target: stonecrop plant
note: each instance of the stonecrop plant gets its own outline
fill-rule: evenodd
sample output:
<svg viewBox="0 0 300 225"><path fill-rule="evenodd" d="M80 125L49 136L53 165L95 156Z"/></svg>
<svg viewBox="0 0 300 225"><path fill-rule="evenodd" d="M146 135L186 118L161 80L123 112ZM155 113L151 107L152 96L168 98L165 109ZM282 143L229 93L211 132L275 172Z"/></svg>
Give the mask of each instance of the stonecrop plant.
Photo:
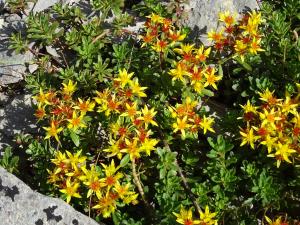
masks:
<svg viewBox="0 0 300 225"><path fill-rule="evenodd" d="M247 54L257 54L261 51L265 51L261 47L261 34L259 30L259 26L262 22L261 13L254 11L250 13L246 14L239 18L237 14L233 14L228 11L219 14L219 19L223 25L219 31L211 30L208 34L208 39L212 41L216 50L221 53L223 52L228 53L233 57L240 59L243 63Z"/></svg>
<svg viewBox="0 0 300 225"><path fill-rule="evenodd" d="M26 34L12 34L10 47L18 52L31 52L34 57L26 77L26 87L33 93L39 134L18 136L18 151L25 151L27 166L35 176L27 180L36 188L46 194L63 198L68 203L97 221L117 225L180 224L187 225L248 224L298 224L300 205L300 172L298 163L300 156L300 127L299 108L300 86L298 81L285 88L285 94L267 87L266 83L260 84L260 90L250 86L253 96L241 95L239 87L246 86L249 73L255 72L254 61L270 51L266 28L270 29L265 10L254 10L241 13L219 12L220 27L207 33L209 44L193 43L189 37L189 29L183 26L180 19L184 16L183 0L172 0L163 3L157 0L135 1L89 0L90 11L84 10L75 4L69 5L56 4L46 12L30 12L26 17ZM221 115L214 111L214 106L223 101L221 94L236 95L231 104L227 104ZM134 15L140 15L145 24L138 31L129 27L137 19ZM27 12L25 3L16 9L17 0L11 6L20 13ZM8 169L16 167L15 163L4 162ZM289 0L300 11L297 3ZM253 152L245 150L249 145Z"/></svg>
<svg viewBox="0 0 300 225"><path fill-rule="evenodd" d="M278 99L274 94L274 92L267 89L263 92L259 94L262 105L258 106L252 105L249 100L246 105L242 106L243 110L243 118L246 123L246 127L241 129L240 133L242 137L242 145L249 144L252 149L260 145L265 149L268 155L266 156L275 158L277 162L277 167L279 167L282 161L290 163L294 162L295 164L299 160L300 152L299 146L300 125L299 108L300 86L298 83L298 93L294 98L287 94L284 99Z"/></svg>

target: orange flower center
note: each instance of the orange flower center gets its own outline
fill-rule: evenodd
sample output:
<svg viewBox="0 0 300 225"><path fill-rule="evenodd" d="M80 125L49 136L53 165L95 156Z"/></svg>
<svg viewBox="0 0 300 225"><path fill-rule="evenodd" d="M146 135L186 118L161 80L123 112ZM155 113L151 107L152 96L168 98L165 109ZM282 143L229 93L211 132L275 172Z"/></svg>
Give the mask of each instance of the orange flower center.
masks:
<svg viewBox="0 0 300 225"><path fill-rule="evenodd" d="M110 176L106 178L106 183L109 187L110 186L114 185L116 181L114 177L112 176Z"/></svg>
<svg viewBox="0 0 300 225"><path fill-rule="evenodd" d="M99 190L100 186L100 185L99 181L95 181L90 184L90 189L92 189L94 191Z"/></svg>
<svg viewBox="0 0 300 225"><path fill-rule="evenodd" d="M192 220L189 219L184 221L184 225L193 225L194 224Z"/></svg>

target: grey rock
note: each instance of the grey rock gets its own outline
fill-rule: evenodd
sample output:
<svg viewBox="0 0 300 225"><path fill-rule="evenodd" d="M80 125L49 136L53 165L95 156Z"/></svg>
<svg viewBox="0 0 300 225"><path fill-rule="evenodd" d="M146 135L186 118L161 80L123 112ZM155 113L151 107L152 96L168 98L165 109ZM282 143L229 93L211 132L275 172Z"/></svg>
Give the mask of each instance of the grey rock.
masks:
<svg viewBox="0 0 300 225"><path fill-rule="evenodd" d="M189 4L184 5L187 11L188 19L183 23L188 26L192 29L192 38L196 40L199 39L205 44L208 44L206 37L206 33L212 29L218 29L218 16L219 12L224 12L222 11L228 10L232 12L236 12L240 13L248 9L254 9L259 8L256 0L190 0Z"/></svg>
<svg viewBox="0 0 300 225"><path fill-rule="evenodd" d="M29 63L33 59L33 55L29 52L22 54L17 54L12 50L9 49L9 40L12 33L18 32L25 33L25 24L23 19L19 15L15 14L0 16L0 18L5 20L4 26L0 30L0 86L3 86L19 82L17 81L23 80L26 73L26 68L25 63ZM62 0L64 1L56 0L38 0L36 4L30 4L28 9L26 10L28 14L31 11L35 12L39 12L44 10L52 6L56 3L61 2L66 4L69 3L74 2L74 0ZM3 0L2 3L6 3Z"/></svg>
<svg viewBox="0 0 300 225"><path fill-rule="evenodd" d="M36 1L38 2L34 5L33 12L39 12L44 10L50 7L59 2L59 0L38 0L40 1Z"/></svg>
<svg viewBox="0 0 300 225"><path fill-rule="evenodd" d="M9 96L2 92L0 92L0 108L4 107L4 105L8 103L9 100Z"/></svg>
<svg viewBox="0 0 300 225"><path fill-rule="evenodd" d="M25 27L24 23L21 18L21 17L15 14L12 14L5 17L5 22L3 26L0 30L0 86L3 86L18 82L18 81L22 80L25 74L26 70L25 63L30 61L33 57L31 53L28 52L24 54L17 54L12 50L9 49L10 36L14 33L18 31L23 32Z"/></svg>
<svg viewBox="0 0 300 225"><path fill-rule="evenodd" d="M6 145L12 144L13 137L17 134L22 132L31 133L36 133L37 131L35 123L36 123L36 119L34 115L34 110L32 107L32 100L31 95L27 94L23 95L22 94L15 96L10 102L6 103L3 108L0 108L0 151Z"/></svg>
<svg viewBox="0 0 300 225"><path fill-rule="evenodd" d="M80 0L38 0L36 4L34 5L33 12L39 12L44 10L52 6L57 3L61 3L60 2L64 4L71 4L75 2L77 2Z"/></svg>
<svg viewBox="0 0 300 225"><path fill-rule="evenodd" d="M4 225L45 225L99 225L99 223L78 212L69 205L60 199L53 198L44 196L34 191L15 176L9 173L1 167L0 168L0 223ZM105 225L101 223L100 225Z"/></svg>

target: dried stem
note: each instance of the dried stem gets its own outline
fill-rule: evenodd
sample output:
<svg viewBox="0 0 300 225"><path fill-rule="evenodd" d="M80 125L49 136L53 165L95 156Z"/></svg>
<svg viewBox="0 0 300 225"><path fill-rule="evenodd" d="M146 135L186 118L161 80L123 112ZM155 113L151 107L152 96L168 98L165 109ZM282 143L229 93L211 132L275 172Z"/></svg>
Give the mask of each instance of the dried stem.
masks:
<svg viewBox="0 0 300 225"><path fill-rule="evenodd" d="M148 205L150 204L146 201L144 192L142 186L142 185L139 179L138 175L136 171L136 164L134 159L130 162L132 162L132 170L134 181L142 198L143 202L147 205Z"/></svg>
<svg viewBox="0 0 300 225"><path fill-rule="evenodd" d="M92 42L92 44L93 44L98 40L105 36L105 35L109 34L110 31L109 30L105 30L105 31L96 37Z"/></svg>
<svg viewBox="0 0 300 225"><path fill-rule="evenodd" d="M144 191L142 187L142 185L138 176L138 174L136 170L136 164L135 160L133 160L131 161L132 165L132 171L135 185L137 186L139 193L141 196L143 202L146 207L148 215L147 216L150 221L155 222L156 218L155 215L155 211L154 209L149 203L146 199L145 196Z"/></svg>
<svg viewBox="0 0 300 225"><path fill-rule="evenodd" d="M92 194L91 193L89 200L89 204L88 213L89 219L91 216L91 208L92 198Z"/></svg>

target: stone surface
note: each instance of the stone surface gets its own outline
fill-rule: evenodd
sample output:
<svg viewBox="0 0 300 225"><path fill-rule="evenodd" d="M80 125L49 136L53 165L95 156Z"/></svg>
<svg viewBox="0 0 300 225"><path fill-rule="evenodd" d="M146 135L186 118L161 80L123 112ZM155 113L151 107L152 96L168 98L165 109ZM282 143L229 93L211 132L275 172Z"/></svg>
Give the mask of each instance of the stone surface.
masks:
<svg viewBox="0 0 300 225"><path fill-rule="evenodd" d="M53 198L44 196L32 190L25 184L15 176L9 173L1 167L0 168L0 224L7 225L57 225L99 225L99 223L78 212L69 205L60 199ZM105 225L101 223L100 225Z"/></svg>
<svg viewBox="0 0 300 225"><path fill-rule="evenodd" d="M218 28L218 13L227 10L240 13L248 9L254 9L259 7L256 0L190 0L189 4L185 5L185 9L187 10L188 19L184 23L191 28L193 32L192 33L193 39L200 39L204 44L208 44L206 37L206 33L212 29Z"/></svg>
<svg viewBox="0 0 300 225"><path fill-rule="evenodd" d="M4 19L4 24L2 28L1 26L0 33L0 86L3 86L18 82L23 79L26 70L25 63L30 61L32 58L32 54L28 52L29 53L23 54L17 54L13 51L9 49L9 42L11 34L20 31L24 31L24 23L21 18L21 17L15 14L5 15L0 16L0 19Z"/></svg>
<svg viewBox="0 0 300 225"><path fill-rule="evenodd" d="M77 0L38 0L34 6L33 11L34 12L39 12L44 10L52 6L57 3L61 2L65 4L73 4L71 3L79 1Z"/></svg>
<svg viewBox="0 0 300 225"><path fill-rule="evenodd" d="M34 111L32 107L32 100L31 95L27 94L21 94L17 95L13 98L8 97L1 93L3 99L7 102L5 105L0 106L0 152L4 147L6 145L11 144L15 134L23 132L29 133L33 133L37 132L36 125L35 126L36 120L34 116Z"/></svg>

